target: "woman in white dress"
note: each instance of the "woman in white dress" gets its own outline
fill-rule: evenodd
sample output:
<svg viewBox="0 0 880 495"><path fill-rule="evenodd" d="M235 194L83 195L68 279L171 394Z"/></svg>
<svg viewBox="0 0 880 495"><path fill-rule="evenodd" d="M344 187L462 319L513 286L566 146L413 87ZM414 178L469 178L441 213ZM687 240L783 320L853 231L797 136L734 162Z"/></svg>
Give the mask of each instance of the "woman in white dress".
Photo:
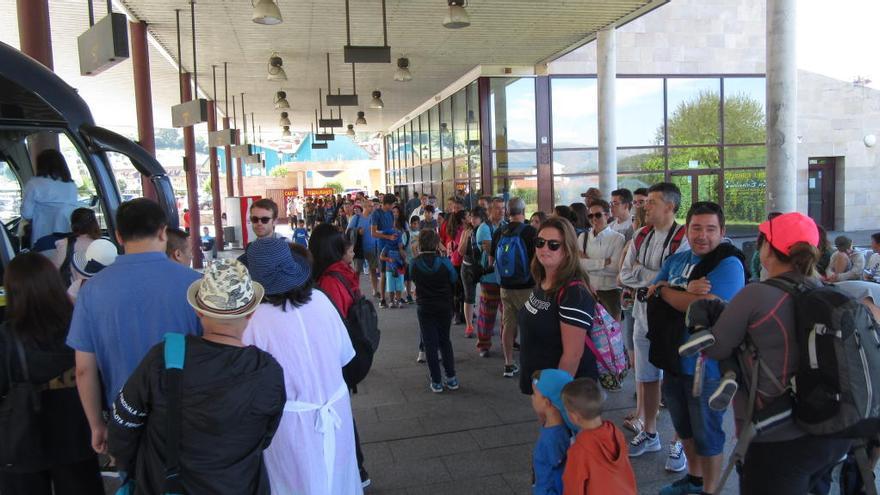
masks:
<svg viewBox="0 0 880 495"><path fill-rule="evenodd" d="M269 352L283 367L288 401L278 430L271 444L264 454L273 494L346 495L363 493L355 453L354 435L350 397L341 370L355 355L348 333L332 302L320 291L312 289L308 261L292 254L287 243L281 239L259 239L248 247L248 265L252 278L264 286L266 295L263 302L254 314L243 336L243 342Z"/></svg>
<svg viewBox="0 0 880 495"><path fill-rule="evenodd" d="M27 182L24 189L21 210L21 217L31 223L31 246L41 238L56 232L63 233L70 232L70 217L73 210L77 208L78 191L62 154L54 149L46 149L39 154L36 161L36 175Z"/></svg>

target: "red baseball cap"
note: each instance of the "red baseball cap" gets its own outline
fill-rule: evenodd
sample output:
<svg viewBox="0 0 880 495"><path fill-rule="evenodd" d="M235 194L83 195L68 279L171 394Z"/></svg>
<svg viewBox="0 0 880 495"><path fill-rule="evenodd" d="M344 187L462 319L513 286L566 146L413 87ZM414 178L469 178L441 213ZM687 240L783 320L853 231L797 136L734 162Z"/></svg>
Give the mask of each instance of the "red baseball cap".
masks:
<svg viewBox="0 0 880 495"><path fill-rule="evenodd" d="M797 212L781 214L759 225L759 230L775 249L788 256L793 245L799 242L806 242L813 246L818 246L819 240L818 228L812 218Z"/></svg>

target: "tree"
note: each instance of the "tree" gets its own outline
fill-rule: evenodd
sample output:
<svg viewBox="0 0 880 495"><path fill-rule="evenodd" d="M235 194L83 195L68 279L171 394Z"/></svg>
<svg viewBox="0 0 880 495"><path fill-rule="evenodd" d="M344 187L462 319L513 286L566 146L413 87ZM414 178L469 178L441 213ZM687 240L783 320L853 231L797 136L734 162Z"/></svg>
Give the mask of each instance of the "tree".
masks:
<svg viewBox="0 0 880 495"><path fill-rule="evenodd" d="M341 183L337 182L329 182L324 185L324 187L328 188L332 188L336 194L342 193L343 189L344 189Z"/></svg>
<svg viewBox="0 0 880 495"><path fill-rule="evenodd" d="M208 152L207 142L205 140L202 136L197 136L195 139L195 148L197 152L203 154L207 154Z"/></svg>
<svg viewBox="0 0 880 495"><path fill-rule="evenodd" d="M160 128L161 129L156 129L155 138L156 147L162 149L178 149L183 147L182 136L180 132L176 129L172 129Z"/></svg>
<svg viewBox="0 0 880 495"><path fill-rule="evenodd" d="M282 178L286 176L289 172L289 171L286 167L282 166L278 166L274 168L273 168L271 172L271 176L273 177Z"/></svg>
<svg viewBox="0 0 880 495"><path fill-rule="evenodd" d="M212 181L210 177L209 177L204 181L203 186L203 190L206 194L211 195L212 193Z"/></svg>

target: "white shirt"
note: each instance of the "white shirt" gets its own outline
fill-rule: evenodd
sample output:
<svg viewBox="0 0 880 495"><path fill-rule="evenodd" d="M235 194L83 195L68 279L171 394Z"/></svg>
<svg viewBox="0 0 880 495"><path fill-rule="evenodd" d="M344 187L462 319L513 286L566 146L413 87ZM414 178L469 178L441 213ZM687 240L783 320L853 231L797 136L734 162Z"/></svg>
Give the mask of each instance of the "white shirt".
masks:
<svg viewBox="0 0 880 495"><path fill-rule="evenodd" d="M35 243L41 238L55 232L65 233L70 231L70 217L73 210L77 208L78 191L75 182L64 182L46 177L37 176L30 179L24 187L21 216L31 222L32 228L31 243Z"/></svg>
<svg viewBox="0 0 880 495"><path fill-rule="evenodd" d="M869 257L867 262L865 266L865 270L876 271L874 270L880 271L880 253L872 253Z"/></svg>
<svg viewBox="0 0 880 495"><path fill-rule="evenodd" d="M624 222L620 222L617 218L614 218L612 222L608 226L625 237L625 240L628 241L633 237L634 230L632 217L628 217Z"/></svg>
<svg viewBox="0 0 880 495"><path fill-rule="evenodd" d="M588 273L591 287L594 291L603 290L611 290L618 287L617 278L620 267L620 263L626 241L624 235L606 226L600 233L595 234L593 230L580 234L578 238L578 249L587 254L587 258L580 258L580 266ZM611 263L606 265L606 259L611 258ZM586 242L586 250L583 249Z"/></svg>
<svg viewBox="0 0 880 495"><path fill-rule="evenodd" d="M624 285L635 288L647 287L653 282L666 258L670 255L690 249L687 238L683 237L680 245L674 253L669 253L668 246L665 242L670 230L660 231L655 229L654 233L649 235L644 241L638 253L635 248L635 235L626 252L620 272L620 280ZM684 228L682 225L677 228Z"/></svg>

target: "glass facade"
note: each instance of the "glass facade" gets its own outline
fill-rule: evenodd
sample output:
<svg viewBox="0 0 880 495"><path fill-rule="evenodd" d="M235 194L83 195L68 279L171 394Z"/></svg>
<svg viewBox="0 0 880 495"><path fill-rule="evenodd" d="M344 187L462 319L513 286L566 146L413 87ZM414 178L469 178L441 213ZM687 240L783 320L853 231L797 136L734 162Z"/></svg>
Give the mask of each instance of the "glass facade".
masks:
<svg viewBox="0 0 880 495"><path fill-rule="evenodd" d="M389 185L449 198L456 190L471 200L484 190L498 196L521 196L526 200L528 213L556 205L583 201L580 194L590 187L598 187L598 107L597 82L595 76L550 76L548 84L538 85L535 77L494 77L477 80L391 133L386 137ZM765 78L750 76L619 76L616 83L616 119L618 186L634 189L665 180L678 184L685 198L681 216L693 200L713 200L724 204L730 232L753 231L763 218L766 171L765 122ZM541 115L549 125L549 138L538 140ZM541 197L553 204L539 204L538 191L553 191ZM548 94L535 94L541 86Z"/></svg>

